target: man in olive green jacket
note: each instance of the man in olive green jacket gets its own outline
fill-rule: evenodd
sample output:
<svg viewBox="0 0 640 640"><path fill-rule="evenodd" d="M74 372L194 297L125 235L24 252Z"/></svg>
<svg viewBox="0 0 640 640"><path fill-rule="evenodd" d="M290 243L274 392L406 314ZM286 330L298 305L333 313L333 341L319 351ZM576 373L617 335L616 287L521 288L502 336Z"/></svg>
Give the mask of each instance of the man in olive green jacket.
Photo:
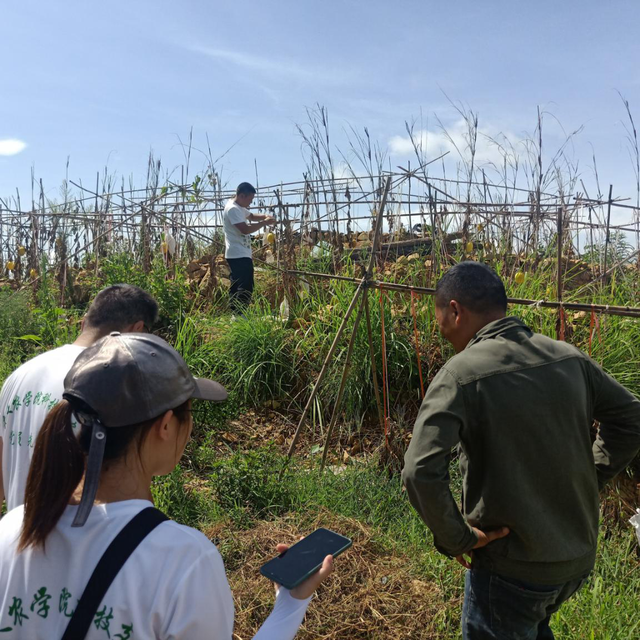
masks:
<svg viewBox="0 0 640 640"><path fill-rule="evenodd" d="M640 401L574 346L534 333L515 317L506 317L506 295L503 283L490 268L475 262L463 262L448 270L436 287L436 317L442 336L451 342L457 354L444 365L432 382L423 401L405 459L403 478L411 502L433 533L437 549L467 567L462 623L464 639L553 639L548 620L563 602L578 590L594 566L598 533L599 489L629 464L640 448ZM463 484L462 513L450 492L448 470L452 448L458 446ZM595 418L601 424L593 445L590 430Z"/></svg>

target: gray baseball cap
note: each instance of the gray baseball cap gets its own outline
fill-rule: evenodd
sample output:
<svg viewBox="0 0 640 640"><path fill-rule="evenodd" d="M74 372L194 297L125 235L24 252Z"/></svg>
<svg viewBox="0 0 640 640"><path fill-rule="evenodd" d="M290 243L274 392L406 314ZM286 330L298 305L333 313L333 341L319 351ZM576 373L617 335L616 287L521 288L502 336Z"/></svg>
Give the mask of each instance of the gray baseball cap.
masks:
<svg viewBox="0 0 640 640"><path fill-rule="evenodd" d="M81 423L93 427L86 469L82 499L72 526L82 526L86 521L94 501L98 485L108 430L137 424L160 416L190 399L198 399L217 402L227 400L227 391L218 383L204 378L194 378L180 354L161 338L150 334L121 333L113 332L82 351L65 378L63 398L69 401Z"/></svg>
<svg viewBox="0 0 640 640"><path fill-rule="evenodd" d="M220 384L211 380L194 378L180 354L161 338L150 334L141 334L113 332L81 352L65 378L63 397L73 403L73 399L79 399L91 408L105 427L120 427L137 424L156 417L192 398L219 402L227 399L227 392Z"/></svg>

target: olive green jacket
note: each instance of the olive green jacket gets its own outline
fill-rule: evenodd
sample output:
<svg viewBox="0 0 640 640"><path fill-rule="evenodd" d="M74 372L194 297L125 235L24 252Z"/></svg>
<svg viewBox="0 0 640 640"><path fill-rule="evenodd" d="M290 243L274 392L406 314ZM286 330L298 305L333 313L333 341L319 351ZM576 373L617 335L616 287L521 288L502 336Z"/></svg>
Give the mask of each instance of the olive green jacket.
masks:
<svg viewBox="0 0 640 640"><path fill-rule="evenodd" d="M486 325L459 354L450 359L432 381L420 409L406 455L403 478L411 502L434 535L435 546L445 554L455 556L470 551L478 540L470 526L485 530L508 526L510 534L472 553L474 566L518 579L543 584L559 584L583 576L594 567L599 517L599 488L629 464L640 448L640 401L577 348L533 332L518 319L509 316ZM463 484L462 513L456 504L449 487L449 464L454 446L458 446ZM598 437L593 445L590 430L594 419L600 422Z"/></svg>

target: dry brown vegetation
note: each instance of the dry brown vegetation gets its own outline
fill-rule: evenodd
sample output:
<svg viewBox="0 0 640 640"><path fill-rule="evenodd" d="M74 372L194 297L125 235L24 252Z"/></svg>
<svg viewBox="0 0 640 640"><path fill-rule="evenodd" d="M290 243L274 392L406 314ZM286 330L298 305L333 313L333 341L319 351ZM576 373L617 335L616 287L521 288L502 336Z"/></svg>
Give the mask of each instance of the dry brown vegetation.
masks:
<svg viewBox="0 0 640 640"><path fill-rule="evenodd" d="M274 596L272 584L259 574L259 568L274 552L277 542L293 544L302 534L321 526L339 531L353 539L353 547L336 560L336 572L320 589L309 608L304 624L297 637L304 640L321 638L325 640L350 639L374 640L431 638L437 640L448 636L440 631L447 609L458 607L460 603L456 601L445 602L437 585L422 579L410 571L415 561L398 553L391 553L376 541L375 531L356 520L321 511L312 515L291 514L270 522L261 522L248 531L231 531L223 522L205 531L216 540L223 554L237 610L234 640L250 640L272 609Z"/></svg>

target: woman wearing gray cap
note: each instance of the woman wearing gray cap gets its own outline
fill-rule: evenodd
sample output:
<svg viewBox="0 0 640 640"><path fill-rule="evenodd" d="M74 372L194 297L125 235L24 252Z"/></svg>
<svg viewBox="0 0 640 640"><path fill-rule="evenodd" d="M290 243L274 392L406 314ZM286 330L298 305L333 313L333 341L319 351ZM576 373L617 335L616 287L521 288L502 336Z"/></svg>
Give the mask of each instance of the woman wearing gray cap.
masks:
<svg viewBox="0 0 640 640"><path fill-rule="evenodd" d="M217 382L193 378L181 356L162 339L150 335L113 333L82 352L65 379L64 399L49 414L37 438L27 484L25 505L12 510L0 522L0 638L116 640L231 640L233 632L233 601L218 550L200 531L170 521L152 506L150 488L153 476L168 474L179 461L192 430L191 398L223 402L228 394ZM274 609L256 635L259 640L286 640L294 637L313 591L332 570L332 558L328 555L320 571L291 592L280 587Z"/></svg>

